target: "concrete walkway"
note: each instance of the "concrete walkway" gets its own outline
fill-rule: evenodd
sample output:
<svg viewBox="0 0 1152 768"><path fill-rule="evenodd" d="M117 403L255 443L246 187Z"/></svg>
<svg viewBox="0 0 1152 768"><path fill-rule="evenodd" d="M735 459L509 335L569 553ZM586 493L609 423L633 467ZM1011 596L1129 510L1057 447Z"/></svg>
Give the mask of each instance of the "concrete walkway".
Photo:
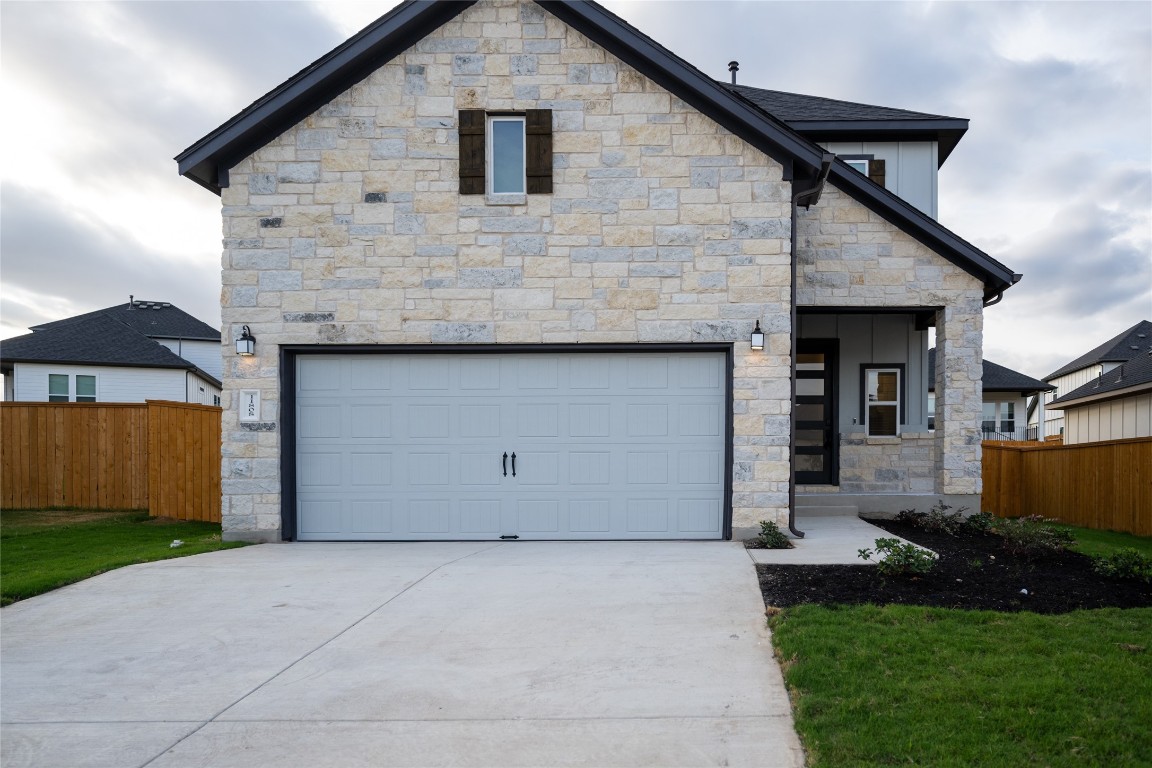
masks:
<svg viewBox="0 0 1152 768"><path fill-rule="evenodd" d="M126 568L3 609L0 761L6 767L185 766L341 766L803 766L781 675L772 654L754 571L740 543L516 543L344 544L271 544Z"/></svg>
<svg viewBox="0 0 1152 768"><path fill-rule="evenodd" d="M856 516L815 516L797 519L796 527L805 533L804 539L792 539L793 549L772 550L768 549L751 549L747 552L756 563L775 564L799 564L808 565L841 564L865 565L869 563L859 557L859 550L864 548L875 549L875 539L880 538L894 538L902 542L909 543L904 539L881 529Z"/></svg>

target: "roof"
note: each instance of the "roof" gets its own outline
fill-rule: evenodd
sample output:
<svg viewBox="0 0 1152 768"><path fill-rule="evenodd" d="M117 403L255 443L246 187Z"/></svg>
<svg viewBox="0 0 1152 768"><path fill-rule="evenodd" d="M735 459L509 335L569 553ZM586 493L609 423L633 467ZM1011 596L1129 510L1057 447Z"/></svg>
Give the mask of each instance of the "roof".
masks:
<svg viewBox="0 0 1152 768"><path fill-rule="evenodd" d="M1096 379L1079 387L1047 404L1046 407L1060 409L1085 404L1098 400L1112 399L1133 393L1152 390L1152 349L1146 345L1142 352L1119 367L1103 374Z"/></svg>
<svg viewBox="0 0 1152 768"><path fill-rule="evenodd" d="M986 392L1016 392L1027 393L1041 391L1050 391L1056 388L1043 381L1031 377L985 359L983 365L982 389ZM935 371L935 360L936 348L931 348L928 354L928 391L934 391Z"/></svg>
<svg viewBox="0 0 1152 768"><path fill-rule="evenodd" d="M917 112L901 109L764 89L718 81L724 87L742 96L786 123L792 129L815 141L830 141L846 139L897 140L936 140L939 146L938 165L942 165L968 129L968 119Z"/></svg>
<svg viewBox="0 0 1152 768"><path fill-rule="evenodd" d="M59 325L88 320L98 316L110 317L150 338L221 341L221 332L168 302L133 300L132 301L61 320L42 324L31 328L36 333Z"/></svg>
<svg viewBox="0 0 1152 768"><path fill-rule="evenodd" d="M1095 364L1106 362L1121 362L1133 359L1149 349L1152 344L1152 321L1142 320L1132 327L1044 377L1048 381Z"/></svg>
<svg viewBox="0 0 1152 768"><path fill-rule="evenodd" d="M384 15L177 155L178 172L217 194L227 185L229 169L476 2L433 2L408 0ZM546 10L784 166L785 178L804 187L817 177L826 152L745 94L719 83L592 0L536 0ZM886 189L837 160L828 177L837 188L984 282L986 298L1010 287L1018 278L1011 270Z"/></svg>
<svg viewBox="0 0 1152 768"><path fill-rule="evenodd" d="M53 323L32 333L0 341L0 359L6 367L15 362L162 368L199 370L191 363L162 345L109 316L96 314Z"/></svg>

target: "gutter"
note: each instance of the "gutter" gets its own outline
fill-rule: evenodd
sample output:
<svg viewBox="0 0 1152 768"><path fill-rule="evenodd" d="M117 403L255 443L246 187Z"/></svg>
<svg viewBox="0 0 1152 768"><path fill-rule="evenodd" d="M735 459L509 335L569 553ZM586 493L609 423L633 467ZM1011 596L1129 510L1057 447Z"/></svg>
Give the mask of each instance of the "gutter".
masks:
<svg viewBox="0 0 1152 768"><path fill-rule="evenodd" d="M983 305L984 309L993 306L1001 301L1003 297L1004 290L1001 290L990 298L984 301ZM1012 276L1011 285L1015 285L1022 279L1023 275L1015 272Z"/></svg>
<svg viewBox="0 0 1152 768"><path fill-rule="evenodd" d="M796 440L796 385L798 337L797 286L798 258L797 235L798 208L802 200L806 209L818 203L836 156L832 153L826 152L822 155L819 172L812 187L793 193L791 209L791 236L790 271L791 275L790 298L790 401L789 466L788 530L795 538L805 538L805 533L797 529L795 524L796 492L795 444Z"/></svg>

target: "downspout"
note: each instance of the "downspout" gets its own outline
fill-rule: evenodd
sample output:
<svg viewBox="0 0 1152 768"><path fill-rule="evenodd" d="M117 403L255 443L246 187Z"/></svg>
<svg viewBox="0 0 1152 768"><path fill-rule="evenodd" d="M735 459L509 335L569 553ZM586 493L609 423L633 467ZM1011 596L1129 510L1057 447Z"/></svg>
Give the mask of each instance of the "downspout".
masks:
<svg viewBox="0 0 1152 768"><path fill-rule="evenodd" d="M1001 301L1003 297L1004 290L1000 290L997 294L983 303L983 307L985 308L993 306ZM1012 286L1019 282L1022 277L1022 274L1014 274L1012 278Z"/></svg>
<svg viewBox="0 0 1152 768"><path fill-rule="evenodd" d="M788 524L789 532L797 538L804 538L805 533L795 528L796 490L795 446L796 436L796 384L798 337L797 288L798 260L797 235L798 209L801 199L808 198L804 204L806 209L818 202L830 172L836 154L826 152L822 155L820 170L812 187L795 193L792 198L791 213L791 242L790 265L791 276L790 297L790 336L791 342L790 359L790 407L789 462L789 513Z"/></svg>

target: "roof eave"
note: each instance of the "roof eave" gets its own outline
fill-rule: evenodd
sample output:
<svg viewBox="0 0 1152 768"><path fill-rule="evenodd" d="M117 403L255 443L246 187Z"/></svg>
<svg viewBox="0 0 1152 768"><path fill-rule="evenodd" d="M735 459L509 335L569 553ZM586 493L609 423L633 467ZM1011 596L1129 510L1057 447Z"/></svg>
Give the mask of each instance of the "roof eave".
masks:
<svg viewBox="0 0 1152 768"><path fill-rule="evenodd" d="M815 141L831 141L849 138L882 141L899 141L934 140L938 143L937 163L940 168L948 158L968 129L969 121L961 117L935 120L789 120L785 121L790 127Z"/></svg>
<svg viewBox="0 0 1152 768"><path fill-rule="evenodd" d="M1088 395L1081 395L1070 399L1061 398L1045 404L1045 408L1059 410L1102 402L1121 398L1145 392L1152 392L1152 382L1142 382L1125 388L1112 390Z"/></svg>

